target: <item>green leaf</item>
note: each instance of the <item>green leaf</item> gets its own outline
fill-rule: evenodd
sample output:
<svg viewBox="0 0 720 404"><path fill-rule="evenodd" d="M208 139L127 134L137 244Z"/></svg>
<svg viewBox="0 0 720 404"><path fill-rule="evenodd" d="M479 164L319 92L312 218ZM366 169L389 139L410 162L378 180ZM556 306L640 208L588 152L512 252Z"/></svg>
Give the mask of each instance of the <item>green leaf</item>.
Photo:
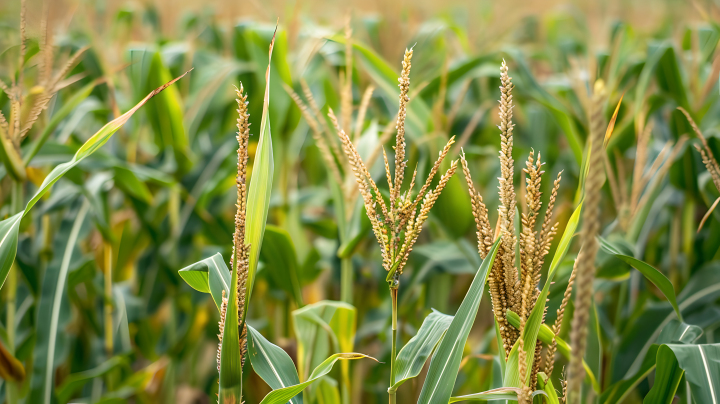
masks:
<svg viewBox="0 0 720 404"><path fill-rule="evenodd" d="M332 369L335 363L339 360L349 360L367 358L375 360L374 358L360 353L339 353L331 356L324 361L317 367L313 371L307 381L291 386L274 390L266 395L263 399L260 404L277 404L286 403L314 382L329 373Z"/></svg>
<svg viewBox="0 0 720 404"><path fill-rule="evenodd" d="M682 315L678 306L676 295L672 284L667 277L658 270L646 263L633 257L623 254L616 248L606 240L601 237L598 237L602 249L618 258L639 271L662 292L672 305L679 319L682 321Z"/></svg>
<svg viewBox="0 0 720 404"><path fill-rule="evenodd" d="M682 379L684 371L681 369L673 351L667 345L661 345L657 351L656 362L655 381L650 391L643 401L643 403L650 404L672 404L674 400L676 391ZM709 403L711 401L701 401Z"/></svg>
<svg viewBox="0 0 720 404"><path fill-rule="evenodd" d="M287 231L277 226L271 225L266 225L263 243L261 253L261 257L265 263L264 270L268 272L275 283L288 293L295 301L298 306L302 306L303 303L298 272L298 266L297 257L291 237Z"/></svg>
<svg viewBox="0 0 720 404"><path fill-rule="evenodd" d="M219 403L237 404L242 403L242 367L240 347L239 330L240 321L237 307L238 292L236 287L231 287L228 300L228 304L224 321L220 354L218 398ZM236 285L238 277L237 270L232 272L230 285Z"/></svg>
<svg viewBox="0 0 720 404"><path fill-rule="evenodd" d="M315 396L315 398L318 404L333 404L342 403L339 389L337 381L328 376L324 376L318 381Z"/></svg>
<svg viewBox="0 0 720 404"><path fill-rule="evenodd" d="M179 273L188 285L197 290L204 293L210 293L219 311L222 303L222 292L224 289L226 297L230 295L231 273L219 252L211 257L205 259L181 269Z"/></svg>
<svg viewBox="0 0 720 404"><path fill-rule="evenodd" d="M477 272L469 289L451 323L435 354L431 360L427 376L422 388L418 403L439 403L446 404L450 398L460 366L463 351L471 328L474 322L482 296L488 273L494 261L499 246L500 238L498 238Z"/></svg>
<svg viewBox="0 0 720 404"><path fill-rule="evenodd" d="M71 374L64 379L61 385L57 387L56 394L57 398L60 403L67 403L77 391L81 389L85 384L95 378L102 376L119 367L128 367L129 364L127 358L120 356L114 356L93 369Z"/></svg>
<svg viewBox="0 0 720 404"><path fill-rule="evenodd" d="M669 394L672 385L678 377L681 377L684 371L686 381L688 382L694 403L720 403L720 348L720 344L691 345L687 344L667 344L661 346L658 350L655 382L644 402L662 402L660 401L648 401L648 397L666 397L659 393ZM657 385L659 395L653 395ZM670 388L664 387L669 384Z"/></svg>
<svg viewBox="0 0 720 404"><path fill-rule="evenodd" d="M248 336L248 356L255 371L273 390L281 389L287 387L299 384L300 382L297 371L293 362L289 355L281 348L273 344L266 339L256 330L247 324ZM299 404L303 402L302 395L288 400L292 404Z"/></svg>
<svg viewBox="0 0 720 404"><path fill-rule="evenodd" d="M106 143L114 133L128 121L132 115L150 99L187 74L187 72L182 75L153 90L145 98L124 114L105 125L79 148L71 160L56 167L49 173L35 194L27 204L23 212L0 222L0 268L0 274L1 284L4 284L8 272L17 252L17 241L20 221L49 190L52 185L71 169Z"/></svg>
<svg viewBox="0 0 720 404"><path fill-rule="evenodd" d="M517 401L518 397L522 390L520 388L512 387L501 387L496 389L490 390L484 392L471 394L462 396L452 397L449 399L448 403L453 403L467 401L475 401L498 400L510 400Z"/></svg>
<svg viewBox="0 0 720 404"><path fill-rule="evenodd" d="M395 390L406 381L419 375L425 363L434 350L436 346L443 336L453 320L453 316L446 315L437 311L433 310L425 319L418 331L399 352L395 364L395 378L396 382L390 389Z"/></svg>
<svg viewBox="0 0 720 404"><path fill-rule="evenodd" d="M538 387L544 391L546 395L546 404L559 404L559 399L556 391L549 376L542 372L538 372Z"/></svg>
<svg viewBox="0 0 720 404"><path fill-rule="evenodd" d="M245 243L250 245L248 274L245 286L246 290L246 301L250 301L256 274L270 202L274 168L272 138L269 117L270 77L270 64L268 64L265 77L266 83L260 131L260 136L258 141L254 159L251 178L249 184L247 202ZM269 60L272 61L272 53L275 37L273 36L269 52ZM242 316L244 319L249 305L245 305L245 311Z"/></svg>

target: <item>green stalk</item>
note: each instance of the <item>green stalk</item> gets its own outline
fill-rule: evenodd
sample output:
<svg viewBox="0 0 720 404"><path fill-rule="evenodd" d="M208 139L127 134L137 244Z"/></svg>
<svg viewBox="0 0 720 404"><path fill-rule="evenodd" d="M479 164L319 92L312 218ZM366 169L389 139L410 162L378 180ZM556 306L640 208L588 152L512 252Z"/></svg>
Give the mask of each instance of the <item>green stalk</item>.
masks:
<svg viewBox="0 0 720 404"><path fill-rule="evenodd" d="M353 297L353 272L352 257L342 257L341 260L341 301L352 305Z"/></svg>
<svg viewBox="0 0 720 404"><path fill-rule="evenodd" d="M397 301L398 287L390 288L392 303L392 338L391 361L391 371L389 395L389 404L396 404L396 390L392 388L395 384L395 371L397 331Z"/></svg>

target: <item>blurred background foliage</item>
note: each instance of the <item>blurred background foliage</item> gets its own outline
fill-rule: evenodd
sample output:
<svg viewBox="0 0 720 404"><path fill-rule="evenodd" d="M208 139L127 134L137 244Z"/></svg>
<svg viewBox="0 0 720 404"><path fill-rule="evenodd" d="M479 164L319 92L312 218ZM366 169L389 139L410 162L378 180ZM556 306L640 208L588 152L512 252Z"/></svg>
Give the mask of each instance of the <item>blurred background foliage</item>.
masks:
<svg viewBox="0 0 720 404"><path fill-rule="evenodd" d="M0 386L3 396L33 402L42 397L49 335L49 310L55 297L58 267L69 270L62 297L54 359L52 399L58 402L210 402L216 391L217 310L208 295L193 291L178 275L178 269L219 252L229 258L234 226L236 154L234 86L241 82L248 93L251 127L251 164L260 124L267 50L278 17L280 22L271 68L270 110L275 166L271 207L248 322L295 359L302 379L315 359L299 356L311 346L333 351L332 339L350 340L350 347L389 364L389 298L376 244L359 207L348 222L340 216L334 183L304 119L284 86L303 94L303 80L323 112L340 110L340 76L345 70L344 26L350 17L353 43L352 92L355 108L369 84L375 87L366 118L360 125L360 150L371 150L397 114L397 81L403 49L415 45L407 129L409 167L417 165L422 179L449 136L457 136L450 158L455 159L463 148L493 221L497 218L499 64L506 59L515 84L515 160L521 163L532 149L543 153L547 178L564 171L555 217L565 224L574 207L588 131L588 93L595 78L602 78L608 87L607 118L625 94L606 159L619 185L605 184L602 203L603 237L662 271L674 285L685 321L705 329L700 341L713 343L720 320L717 254L720 250L720 213L715 212L698 234L699 221L719 195L695 150L686 144L673 155L669 148L692 130L677 106L687 109L702 129L715 155L720 154L719 7L712 1L499 2L481 1L358 1L338 3L314 1L50 1L47 9L37 0L28 0L25 87L32 93L45 11L57 66L84 46L88 47L21 146L24 154L46 129L50 135L27 165L21 195L30 196L54 166L71 159L78 147L108 121L131 107L150 91L193 67L189 75L150 101L104 147L71 170L22 222L17 259L3 290L1 341L26 370L24 380ZM464 181L456 175L440 197L411 256L399 306L399 339L407 342L432 308L451 315L457 309L480 263L475 247L474 222ZM658 289L620 260L602 251L598 259L592 344L586 356L603 389L633 373L674 312ZM456 396L497 386L496 346L489 299L483 299L455 387ZM337 369L304 396L307 402L325 402L345 385L352 403L385 402L389 366L367 361L349 364L349 384ZM319 330L310 341L297 337L298 309L315 303L344 298L354 308L355 324L349 329ZM0 78L8 84L18 74L20 1L0 3ZM554 319L578 247L574 248L562 266L550 293L548 323ZM246 371L245 402L259 402L270 389L256 374ZM12 216L12 180L4 166L0 171L1 215ZM422 385L422 376L401 386L399 402L415 401ZM644 164L637 168L638 133L651 126ZM640 402L652 384L645 379L625 402ZM341 296L342 266L351 265L350 291ZM9 116L9 97L0 92L0 111ZM370 170L386 189L379 160ZM343 251L345 225L355 241ZM635 183L644 183L638 198L629 194ZM552 181L543 181L546 202Z"/></svg>

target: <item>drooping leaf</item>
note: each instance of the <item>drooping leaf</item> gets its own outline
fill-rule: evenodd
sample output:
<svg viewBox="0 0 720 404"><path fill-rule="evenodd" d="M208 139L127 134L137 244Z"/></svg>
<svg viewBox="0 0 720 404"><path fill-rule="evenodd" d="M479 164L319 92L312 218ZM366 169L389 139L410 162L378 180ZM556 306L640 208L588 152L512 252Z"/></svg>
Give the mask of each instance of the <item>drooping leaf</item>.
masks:
<svg viewBox="0 0 720 404"><path fill-rule="evenodd" d="M720 344L703 344L699 345L685 344L666 344L659 347L657 354L657 364L655 381L651 390L644 402L649 403L660 403L671 402L683 374L689 385L693 403L720 403Z"/></svg>
<svg viewBox="0 0 720 404"><path fill-rule="evenodd" d="M114 133L128 121L132 115L150 99L186 75L187 72L182 75L153 90L145 98L124 114L108 123L84 143L77 151L71 160L56 167L49 173L35 194L30 200L22 212L0 222L0 277L0 283L3 284L17 252L17 241L20 221L49 190L52 185L71 169L106 143Z"/></svg>
<svg viewBox="0 0 720 404"><path fill-rule="evenodd" d="M205 293L210 293L219 311L222 303L222 292L225 291L225 296L228 297L230 293L231 275L227 265L219 252L211 257L207 258L183 268L179 272L180 276L185 280L187 284L196 290Z"/></svg>
<svg viewBox="0 0 720 404"><path fill-rule="evenodd" d="M420 394L419 403L439 403L446 404L450 398L460 366L463 350L476 316L489 271L494 261L499 246L500 238L498 238L477 272L469 289L438 348L430 363L428 373Z"/></svg>
<svg viewBox="0 0 720 404"><path fill-rule="evenodd" d="M662 292L672 305L679 319L682 321L682 315L678 306L676 297L673 285L667 277L658 270L646 263L633 257L623 254L606 240L601 237L598 237L602 249L620 259L639 271Z"/></svg>

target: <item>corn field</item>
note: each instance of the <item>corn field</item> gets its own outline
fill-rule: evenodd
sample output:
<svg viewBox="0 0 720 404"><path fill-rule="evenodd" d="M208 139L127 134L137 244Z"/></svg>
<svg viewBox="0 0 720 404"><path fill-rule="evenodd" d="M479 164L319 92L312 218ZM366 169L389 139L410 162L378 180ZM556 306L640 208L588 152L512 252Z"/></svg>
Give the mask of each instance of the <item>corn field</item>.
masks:
<svg viewBox="0 0 720 404"><path fill-rule="evenodd" d="M710 0L555 1L331 2L212 0L202 4L185 1L6 0L0 7L0 400L8 404L122 403L319 404L485 402L531 404L720 404L720 262L720 48L720 5Z"/></svg>

